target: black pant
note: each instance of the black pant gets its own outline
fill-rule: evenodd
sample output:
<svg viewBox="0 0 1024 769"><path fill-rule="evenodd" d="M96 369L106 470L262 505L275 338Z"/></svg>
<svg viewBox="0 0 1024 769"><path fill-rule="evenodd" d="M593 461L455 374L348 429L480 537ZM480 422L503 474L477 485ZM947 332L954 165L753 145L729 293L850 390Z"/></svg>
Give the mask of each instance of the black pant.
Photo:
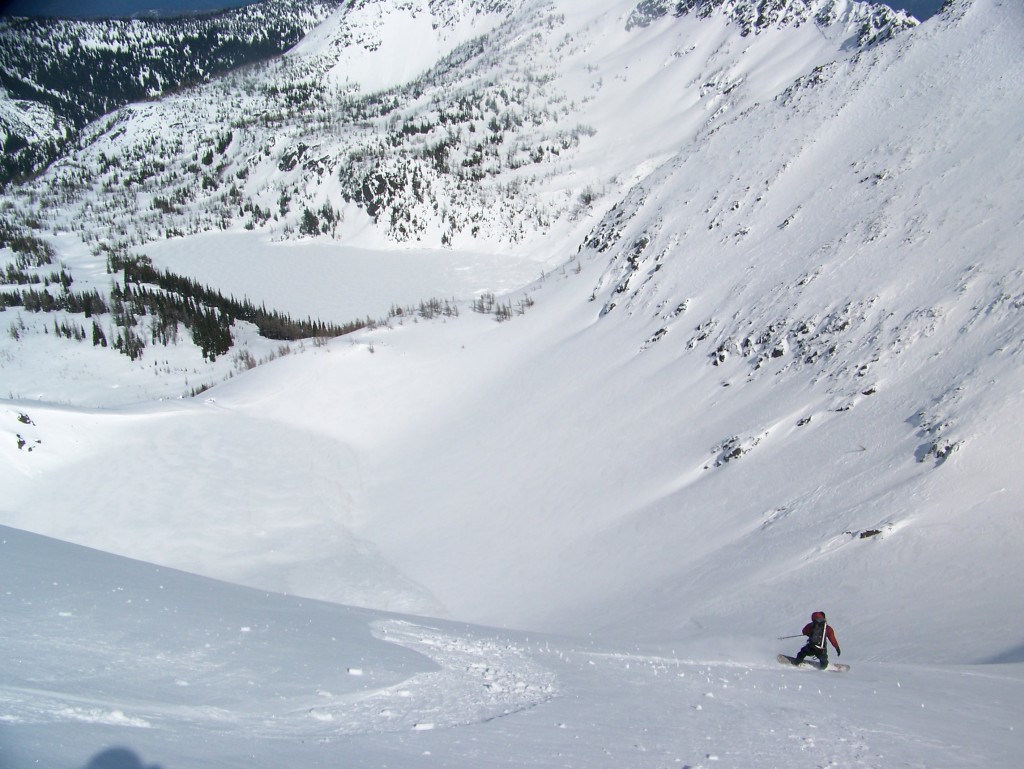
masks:
<svg viewBox="0 0 1024 769"><path fill-rule="evenodd" d="M817 658L822 669L826 668L828 664L828 658L827 647L817 648L808 643L798 653L796 657L798 664L803 662L804 658L809 656L813 656Z"/></svg>

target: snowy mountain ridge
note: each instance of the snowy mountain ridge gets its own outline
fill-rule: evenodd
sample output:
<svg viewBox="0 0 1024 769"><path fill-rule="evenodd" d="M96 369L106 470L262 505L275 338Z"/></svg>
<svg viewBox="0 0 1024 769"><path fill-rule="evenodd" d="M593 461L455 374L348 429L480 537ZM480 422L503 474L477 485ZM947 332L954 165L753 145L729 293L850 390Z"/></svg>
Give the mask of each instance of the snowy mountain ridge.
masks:
<svg viewBox="0 0 1024 769"><path fill-rule="evenodd" d="M756 4L742 0L646 0L638 4L630 18L630 25L642 25L670 13L680 16L692 13L704 19L718 13L725 16L739 27L743 36L764 31L772 27L795 26L811 21L824 28L832 27L839 19L858 27L857 44L862 46L884 41L915 24L915 20L902 11L896 11L884 4L843 0L762 0Z"/></svg>
<svg viewBox="0 0 1024 769"><path fill-rule="evenodd" d="M329 46L354 30L335 15L282 60L118 115L93 127L94 144L4 197L10 274L50 280L3 285L4 295L114 293L171 292L172 281L142 281L142 258L222 292L272 307L342 322L351 306L384 315L392 292L453 299L397 313L337 339L291 340L287 355L246 320L233 321L231 350L207 361L187 331L165 345L155 314L136 313L139 359L60 335L85 315L62 306L45 313L12 304L0 365L10 396L0 404L4 536L26 555L7 561L11 614L49 631L16 646L26 670L0 683L12 717L0 729L66 763L99 753L106 733L150 756L194 766L258 743L266 766L297 749L312 766L354 753L366 765L500 765L770 766L1015 765L1023 625L1011 611L1019 581L1024 273L1021 269L1021 8L995 0L955 1L933 19L866 48L853 47L861 22L772 24L746 35L719 3L690 7L566 1L488 17L435 38L449 57L427 76L371 94L336 71L331 107L310 124ZM108 626L148 638L158 664L145 693L126 676L85 674L73 683L45 680L50 660L62 660L60 624L98 641ZM815 609L826 609L853 670L844 677L778 668L774 660ZM399 9L376 32L384 50L425 20ZM126 666L131 646L94 644L89 669ZM46 747L46 735L71 724L88 752ZM46 578L62 562L99 575L71 590L72 577ZM157 565L135 564L25 534L32 531ZM209 680L221 682L226 712L210 712ZM472 143L500 133L498 158ZM110 311L92 315L109 338L116 332ZM523 630L488 630L430 618L441 617ZM198 382L213 385L199 398L175 397ZM301 636L302 663L285 651ZM365 69L383 83L403 76ZM233 583L202 582L173 568Z"/></svg>
<svg viewBox="0 0 1024 769"><path fill-rule="evenodd" d="M257 229L281 219L286 238L312 231L337 234L337 220L346 212L330 200L338 194L361 207L395 239L450 243L461 237L518 240L573 211L563 201L535 201L538 175L561 172L562 159L602 127L592 122L585 103L606 101L597 94L573 101L586 88L572 68L584 67L591 89L605 86L590 44L572 44L576 22L546 8L544 3L441 5L425 3L364 3L340 10L277 65L237 75L182 97L130 108L86 136L76 162L53 169L60 194L106 206L129 242L145 240L153 230L190 233L241 221ZM759 17L757 31L792 29L814 9L814 21L839 47L853 33L859 46L870 45L912 24L907 16L844 0L808 3L799 0ZM701 75L704 93L719 88L722 113L745 92L746 66L724 47ZM679 40L710 24L739 24L741 37L749 32L741 6L711 4L682 8L674 18ZM824 63L840 53L816 38L794 34L789 45L806 46ZM140 187L131 206L103 192L128 172L127 184ZM160 200L135 235L139 204L152 194ZM639 9L633 8L622 30L639 39L655 32L634 27ZM416 56L392 48L411 38L417 39ZM203 172L202 190L182 187L182 181ZM667 8L640 6L649 20ZM882 36L872 25L878 15L887 20ZM781 83L802 71L773 73ZM747 94L747 100L773 96L770 91ZM542 63L562 59L566 72ZM601 25L619 26L604 10ZM580 187L579 194L590 200L594 190ZM48 180L36 195L55 186ZM157 126L174 126L173 136Z"/></svg>
<svg viewBox="0 0 1024 769"><path fill-rule="evenodd" d="M372 131L352 122L317 130L320 142L313 145L307 106L285 98L275 138L236 114L264 114L269 100L319 82L332 68L324 52L364 34L394 35L418 15L444 29L428 5L361 5L354 18L339 11L285 61L158 102L133 106L101 124L73 163L61 162L37 182L16 188L8 202L48 222L59 239L61 264L75 280L100 292L113 264L104 253L157 253L170 266L190 238L147 244L167 231L233 228L231 214L209 210L218 199L254 213L273 198L324 201L316 228L294 230L294 205L285 202L261 225L249 218L252 236L323 238L323 220L334 210L331 240L366 239L376 215L383 232L403 232L466 244L468 234L437 233L429 186L452 190L445 219L472 221L479 238L509 238L508 224L532 215L535 229L511 237L532 249L542 246L551 265L578 251L561 271L588 293L601 331L622 340L640 385L646 365L683 367L687 377L729 389L738 404L765 382L802 392L764 402L757 417L728 411L720 426L708 415L682 463L698 476L757 454L796 424L804 432L879 400L901 413L900 450L908 466L944 463L971 440L971 422L987 408L976 402L999 357L1017 360L1004 341L1015 329L1019 279L1014 277L1012 247L995 235L982 268L957 256L935 258L936 238L956 243L964 209L934 187L934 161L959 134L908 140L907 129L939 122L946 108L932 97L941 76L914 67L954 40L959 27L942 16L921 33L853 56L843 50L856 21L851 15L828 35L804 25L768 26L748 40L732 26L732 5L711 4L628 32L623 22L638 10L610 3L581 17L552 15L546 5L504 22L469 4L463 17L487 25L494 42L482 44L471 27L460 33L470 46L430 77L394 91ZM175 324L136 304L141 334L94 322L92 342L61 339L44 314L20 312L7 341L9 381L40 382L56 402L117 403L118 392L163 393L209 381L207 372L240 373L289 351L237 321L226 354L198 337L181 338ZM447 152L466 152L466 140L486 117L464 100L478 85L460 86L438 99L468 72L495 95L516 81L529 85L507 108L538 109L542 96L597 88L595 96L539 111L513 130L520 148L533 125L545 133L569 120L586 119L593 128L552 156L499 166L481 175L460 176L451 162L427 175L431 136L439 136L451 105L466 105L455 123L465 132ZM565 51L561 71L490 82L486 73L508 72L508 40L538 47L569 24L620 41L636 74L602 83L619 50L575 40ZM335 152L326 138L353 134L398 150L365 158L383 186L339 207ZM880 93L900 98L908 128L867 127ZM975 167L996 164L997 141L955 150ZM894 529L901 516L868 514L849 521L851 531ZM965 200L987 200L988 177L969 174L956 183ZM690 482L671 481L671 465L658 506L676 505ZM935 377L933 390L918 378L938 356L958 364ZM670 93L680 81L687 87L681 100L650 100L646 91ZM40 360L33 348L74 350L70 368L61 354ZM628 520L636 503L623 499L609 521ZM222 159L208 161L199 154L216 135ZM633 49L636 34L659 43L643 56ZM489 187L505 192L505 205L485 206ZM248 101L240 97L255 82L274 82ZM205 176L199 190L190 183L189 162ZM638 130L645 142L623 146L621 139ZM897 62L916 78L886 74ZM216 184L226 177L236 179L226 197ZM952 322L962 330L956 338L939 331ZM385 7L405 21L380 22ZM124 357L96 344L115 340ZM378 43L357 44L372 60ZM530 307L544 280L523 296ZM83 175L82 168L98 162L99 176ZM545 503L531 498L520 504L541 511ZM634 120L616 123L625 103ZM198 368L194 351L201 343L206 361ZM633 76L648 84L644 92L630 87ZM796 7L822 12L826 5L797 3ZM345 104L377 104L374 95ZM353 166L341 164L341 177L353 177ZM597 52L599 64L587 64L586 51ZM893 252L901 253L902 268L894 271ZM518 209L532 195L534 209ZM394 206L412 200L404 215Z"/></svg>
<svg viewBox="0 0 1024 769"><path fill-rule="evenodd" d="M11 190L10 227L46 222L58 233L70 233L113 271L128 253L153 253L156 240L241 226L276 241L327 235L340 242L377 244L377 232L403 243L500 249L544 237L556 227L584 225L677 148L758 100L770 98L812 66L852 55L848 41L873 10L862 4L819 4L818 25L770 27L743 46L725 6L707 18L685 13L649 28L629 28L638 8L616 17L613 4L572 16L552 12L545 4L492 4L366 3L338 10L288 56L160 101L129 106L83 131L82 149L38 180ZM686 81L685 97L664 102L633 97L626 75L606 81L604 69L624 66L671 87L673 77ZM604 151L604 137L613 139L624 103L644 141L621 156ZM146 335L108 326L92 329L91 338L116 342L134 356ZM395 57L391 46L414 37L423 58ZM648 50L626 66L611 41ZM274 346L256 341L255 360L272 356ZM436 55L440 63L420 76L416 69ZM166 339L166 319L147 335ZM102 294L108 281L104 270L93 278ZM362 314L354 312L330 318L348 324ZM370 314L379 319L389 311L389 302ZM216 378L225 376L225 363L212 367ZM84 326L73 331L78 338L91 335ZM178 392L195 390L177 378Z"/></svg>

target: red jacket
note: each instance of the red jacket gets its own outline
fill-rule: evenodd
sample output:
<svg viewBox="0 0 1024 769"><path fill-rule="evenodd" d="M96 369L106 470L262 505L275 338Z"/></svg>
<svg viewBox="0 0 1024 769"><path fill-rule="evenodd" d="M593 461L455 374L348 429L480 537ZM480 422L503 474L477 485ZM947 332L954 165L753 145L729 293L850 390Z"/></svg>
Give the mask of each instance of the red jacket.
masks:
<svg viewBox="0 0 1024 769"><path fill-rule="evenodd" d="M818 619L825 619L824 613L819 611L820 612L814 612L811 616L812 621L805 626L802 631L803 635L810 637L813 629L813 622ZM826 637L827 639L837 651L840 649L831 625L826 624Z"/></svg>

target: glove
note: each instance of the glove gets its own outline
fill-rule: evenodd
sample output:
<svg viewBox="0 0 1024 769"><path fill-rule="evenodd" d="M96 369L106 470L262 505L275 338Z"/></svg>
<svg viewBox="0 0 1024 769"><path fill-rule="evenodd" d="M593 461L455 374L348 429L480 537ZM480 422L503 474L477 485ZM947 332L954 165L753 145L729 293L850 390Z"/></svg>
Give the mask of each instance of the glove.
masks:
<svg viewBox="0 0 1024 769"><path fill-rule="evenodd" d="M837 656L841 656L841 649L837 648L836 650Z"/></svg>

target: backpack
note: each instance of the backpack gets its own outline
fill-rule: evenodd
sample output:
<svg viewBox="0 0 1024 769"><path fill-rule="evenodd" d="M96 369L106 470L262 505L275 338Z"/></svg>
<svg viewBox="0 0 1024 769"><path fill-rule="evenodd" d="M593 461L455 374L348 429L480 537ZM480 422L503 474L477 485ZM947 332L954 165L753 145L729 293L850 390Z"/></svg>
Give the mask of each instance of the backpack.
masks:
<svg viewBox="0 0 1024 769"><path fill-rule="evenodd" d="M824 649L826 641L827 622L824 619L814 620L809 638L809 645L816 649Z"/></svg>

